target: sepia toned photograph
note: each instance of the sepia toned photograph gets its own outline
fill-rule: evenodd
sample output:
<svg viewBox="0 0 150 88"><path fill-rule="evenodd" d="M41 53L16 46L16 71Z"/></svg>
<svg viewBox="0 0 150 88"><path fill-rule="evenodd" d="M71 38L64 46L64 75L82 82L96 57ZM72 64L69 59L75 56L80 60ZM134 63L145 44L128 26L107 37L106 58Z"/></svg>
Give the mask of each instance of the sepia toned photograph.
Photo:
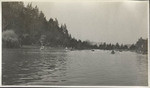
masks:
<svg viewBox="0 0 150 88"><path fill-rule="evenodd" d="M2 86L9 86L13 85L22 86L33 86L37 85L44 86L148 86L148 51L149 9L149 1L147 0L142 1L138 0L112 1L85 1L58 1L60 2L51 1L1 1L2 16L2 82Z"/></svg>

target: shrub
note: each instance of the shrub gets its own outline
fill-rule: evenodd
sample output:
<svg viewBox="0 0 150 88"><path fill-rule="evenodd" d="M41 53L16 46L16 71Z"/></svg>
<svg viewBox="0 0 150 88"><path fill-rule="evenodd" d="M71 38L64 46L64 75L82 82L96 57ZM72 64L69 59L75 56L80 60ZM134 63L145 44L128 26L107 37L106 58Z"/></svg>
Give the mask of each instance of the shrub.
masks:
<svg viewBox="0 0 150 88"><path fill-rule="evenodd" d="M20 47L20 46L17 34L12 30L5 30L7 31L3 31L2 34L2 45L3 47L12 48Z"/></svg>

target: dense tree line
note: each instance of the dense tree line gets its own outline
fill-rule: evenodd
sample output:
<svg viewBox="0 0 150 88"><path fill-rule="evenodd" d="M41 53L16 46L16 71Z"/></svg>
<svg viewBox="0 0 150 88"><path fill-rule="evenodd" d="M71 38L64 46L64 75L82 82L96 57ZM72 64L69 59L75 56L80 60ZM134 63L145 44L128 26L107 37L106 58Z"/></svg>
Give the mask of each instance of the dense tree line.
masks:
<svg viewBox="0 0 150 88"><path fill-rule="evenodd" d="M69 47L77 48L79 49L90 48L94 47L87 42L85 41L77 40L71 36L68 32L66 24L63 24L59 25L57 18L53 19L51 18L47 21L45 16L41 10L40 12L37 6L33 7L32 4L33 3L30 3L25 7L23 3L24 2L3 2L2 5L2 32L6 35L4 36L3 37L3 46L8 47L13 47L14 44L12 43L16 42L20 44L19 46L26 45L40 44L40 42L48 46L52 46ZM5 39L7 38L4 37L9 36L9 34L14 35L12 34L16 35L17 40L13 40L9 38ZM9 43L10 46L6 46L9 45L5 43ZM11 33L10 31L11 29ZM8 32L10 33L7 33Z"/></svg>
<svg viewBox="0 0 150 88"><path fill-rule="evenodd" d="M92 44L88 41L84 41L78 40L72 37L68 32L66 24L59 24L57 18L53 19L51 18L48 20L46 20L46 18L42 11L39 11L38 7L37 6L33 7L32 4L33 3L30 3L25 7L23 3L24 2L2 2L2 42L3 47L7 47L12 48L20 47L23 45L43 45L55 47L69 47L77 49L93 49L114 50L136 50L142 52L146 52L148 51L147 48L148 47L147 42L149 40L145 40L141 38L135 43L137 44L133 44L130 46L125 45L117 43L115 44L106 44L105 42L100 44L100 45L95 44L95 45Z"/></svg>
<svg viewBox="0 0 150 88"><path fill-rule="evenodd" d="M120 44L122 45L118 44L120 43L112 44L106 44L105 42L100 44L98 48L100 49L107 50L129 50L136 51L136 52L145 54L148 53L148 39L143 39L142 37L140 38L139 38L137 42L134 44L129 45L131 44L127 45Z"/></svg>
<svg viewBox="0 0 150 88"><path fill-rule="evenodd" d="M130 48L126 45L122 45L124 44L119 45L119 43L113 44L109 43L111 44L106 44L105 42L103 44L102 42L99 46L99 49L110 50L114 50L115 49L120 50L118 49L123 50L128 50Z"/></svg>
<svg viewBox="0 0 150 88"><path fill-rule="evenodd" d="M147 54L148 52L148 39L143 39L142 37L140 38L139 38L135 45L133 49L137 50L136 51L136 52L144 54Z"/></svg>

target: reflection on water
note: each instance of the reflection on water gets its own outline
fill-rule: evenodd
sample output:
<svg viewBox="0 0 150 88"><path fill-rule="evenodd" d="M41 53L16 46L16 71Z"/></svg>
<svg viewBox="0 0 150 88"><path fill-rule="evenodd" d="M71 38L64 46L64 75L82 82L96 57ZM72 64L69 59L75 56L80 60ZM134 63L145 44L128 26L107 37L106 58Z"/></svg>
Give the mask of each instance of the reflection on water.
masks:
<svg viewBox="0 0 150 88"><path fill-rule="evenodd" d="M97 50L93 52L89 50L72 51L58 50L45 50L41 51L38 49L3 49L2 58L2 79L3 85L102 85L118 85L118 86L122 85L126 85L130 86L134 85L139 86L147 85L148 78L147 72L148 68L147 67L147 56L145 55L138 54L131 52L116 52L116 54L111 54L111 51L107 51Z"/></svg>
<svg viewBox="0 0 150 88"><path fill-rule="evenodd" d="M34 82L49 82L49 84L59 81L57 79L59 76L59 80L61 78L60 82L61 81L65 81L65 79L63 79L63 76L65 76L66 72L65 73L66 67L66 60L67 60L66 56L66 52L60 51L56 52L46 51L28 50L10 50L5 52L5 49L3 55L3 84L20 84L33 83L34 85ZM50 80L48 79L51 78Z"/></svg>
<svg viewBox="0 0 150 88"><path fill-rule="evenodd" d="M145 81L145 79L142 79L144 78L148 78L148 73L147 75L148 71L147 72L148 68L148 64L147 66L148 62L147 59L143 59L146 58L148 58L148 56L146 55L137 54L137 60L136 62L138 70L139 73L137 74L141 76L138 76L138 79L140 80L135 80L139 82L140 81L143 85ZM145 64L146 62L146 66ZM149 79L146 79L147 80Z"/></svg>

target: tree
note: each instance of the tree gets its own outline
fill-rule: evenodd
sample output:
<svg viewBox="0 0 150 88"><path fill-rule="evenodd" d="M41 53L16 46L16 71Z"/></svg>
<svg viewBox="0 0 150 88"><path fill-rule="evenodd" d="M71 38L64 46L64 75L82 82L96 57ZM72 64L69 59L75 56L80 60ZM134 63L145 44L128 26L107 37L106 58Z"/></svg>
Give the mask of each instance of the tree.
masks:
<svg viewBox="0 0 150 88"><path fill-rule="evenodd" d="M135 45L136 47L137 52L144 53L144 54L148 52L148 39L143 39L141 36L140 40L139 38Z"/></svg>
<svg viewBox="0 0 150 88"><path fill-rule="evenodd" d="M136 46L133 44L128 48L131 50L136 50Z"/></svg>
<svg viewBox="0 0 150 88"><path fill-rule="evenodd" d="M99 48L95 45L92 45L85 41L80 41L82 40L77 41L77 39L71 37L71 36L68 32L68 30L66 24L61 25L61 27L59 27L59 23L56 17L54 20L51 18L47 21L45 16L43 12L39 10L37 6L33 7L31 2L25 7L23 4L23 2L2 2L2 31L6 31L7 30L12 29L13 32L10 32L15 35L16 35L19 41L22 45L26 45L39 44L39 40L50 46L55 46L72 47L81 49L88 48ZM42 37L43 35L47 37ZM103 46L106 47L106 44Z"/></svg>
<svg viewBox="0 0 150 88"><path fill-rule="evenodd" d="M115 49L119 49L120 47L121 46L117 43L116 42Z"/></svg>

